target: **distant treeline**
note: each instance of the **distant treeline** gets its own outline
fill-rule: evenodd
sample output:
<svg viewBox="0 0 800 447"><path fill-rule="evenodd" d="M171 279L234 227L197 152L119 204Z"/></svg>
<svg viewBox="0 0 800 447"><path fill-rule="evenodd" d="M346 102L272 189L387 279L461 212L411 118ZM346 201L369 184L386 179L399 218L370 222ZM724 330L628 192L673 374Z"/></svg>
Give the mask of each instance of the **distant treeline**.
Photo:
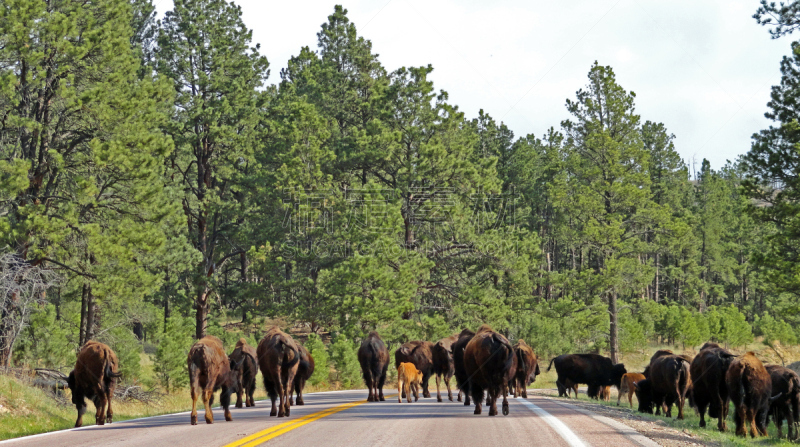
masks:
<svg viewBox="0 0 800 447"><path fill-rule="evenodd" d="M783 80L774 90L768 114L777 124L755 136L751 152L715 171L705 159L698 165L680 159L666 125L635 112L636 95L618 84L611 66L591 65L586 84L565 102L570 117L541 135L519 137L482 110L469 118L429 79L433 66L386 69L339 5L321 26L315 49L303 46L280 73L277 85L266 85L270 65L242 20L240 7L221 0L175 0L174 9L157 21L152 0L43 1L9 0L0 5L0 252L4 261L0 283L0 364L64 365L87 339L99 339L113 346L128 377L137 377L143 338L153 350L162 379L170 387L170 369L195 338L211 332L224 338L236 327L247 336L268 317L334 336L333 361L370 330L377 329L388 343L438 338L485 323L510 337L527 339L541 356L576 351L608 351L613 358L654 341L695 345L710 339L738 347L761 335L766 343L796 343L800 261L797 96L800 91L800 55L789 56L782 62Z"/></svg>

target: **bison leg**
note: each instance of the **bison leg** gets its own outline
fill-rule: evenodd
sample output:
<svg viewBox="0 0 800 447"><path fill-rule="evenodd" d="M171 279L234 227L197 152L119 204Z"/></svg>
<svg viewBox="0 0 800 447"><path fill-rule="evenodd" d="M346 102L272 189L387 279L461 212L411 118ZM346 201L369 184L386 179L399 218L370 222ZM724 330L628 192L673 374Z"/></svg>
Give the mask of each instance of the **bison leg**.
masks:
<svg viewBox="0 0 800 447"><path fill-rule="evenodd" d="M756 422L756 412L751 409L747 409L747 420L750 425L750 434L753 439L759 436L757 423Z"/></svg>
<svg viewBox="0 0 800 447"><path fill-rule="evenodd" d="M756 413L755 417L757 432L762 436L767 436L767 428L766 426L768 418L768 410L763 410Z"/></svg>
<svg viewBox="0 0 800 447"><path fill-rule="evenodd" d="M745 411L743 405L737 405L735 409L736 411L734 417L736 428L735 432L737 436L746 437L746 429L745 425L746 417Z"/></svg>
<svg viewBox="0 0 800 447"><path fill-rule="evenodd" d="M213 399L213 389L204 389L203 392L203 401L205 409L205 414L204 416L207 424L213 424L213 412L211 406Z"/></svg>
<svg viewBox="0 0 800 447"><path fill-rule="evenodd" d="M502 411L504 416L507 416L509 413L509 404L507 398L507 387L503 385L503 392Z"/></svg>
<svg viewBox="0 0 800 447"><path fill-rule="evenodd" d="M256 385L255 378L250 379L250 383L247 388L247 392L246 405L249 407L255 407L254 394Z"/></svg>
<svg viewBox="0 0 800 447"><path fill-rule="evenodd" d="M453 397L451 388L450 384L451 376L449 375L445 375L444 378L444 382L447 389L448 398L450 402L453 402Z"/></svg>
<svg viewBox="0 0 800 447"><path fill-rule="evenodd" d="M243 397L242 398L243 392L242 387L239 387L236 391L236 399L235 408L242 408L244 404ZM247 402L247 406L249 406L249 402Z"/></svg>
<svg viewBox="0 0 800 447"><path fill-rule="evenodd" d="M96 409L96 425L105 425L105 416L106 398L105 393L101 391L97 393L93 399Z"/></svg>
<svg viewBox="0 0 800 447"><path fill-rule="evenodd" d="M387 374L388 366L388 362L384 367L378 379L378 382L376 390L378 392L380 401L385 401L383 390Z"/></svg>
<svg viewBox="0 0 800 447"><path fill-rule="evenodd" d="M304 405L304 400L302 394L305 383L305 380L302 376L297 382L296 390L295 390L297 393L297 397L296 402L298 406L300 406Z"/></svg>
<svg viewBox="0 0 800 447"><path fill-rule="evenodd" d="M699 415L700 419L700 421L699 425L701 428L706 427L705 416L706 409L705 405L699 404L697 406L697 411Z"/></svg>
<svg viewBox="0 0 800 447"><path fill-rule="evenodd" d="M415 382L411 384L412 388L412 391L414 395L414 402L418 402L419 398L419 384Z"/></svg>
<svg viewBox="0 0 800 447"><path fill-rule="evenodd" d="M233 421L231 413L229 409L231 401L231 396L234 391L224 385L221 389L220 400L221 405L224 411L224 416L226 421Z"/></svg>
<svg viewBox="0 0 800 447"><path fill-rule="evenodd" d="M398 378L398 403L402 403L403 394L403 382L402 378Z"/></svg>
<svg viewBox="0 0 800 447"><path fill-rule="evenodd" d="M368 389L368 393L367 402L374 402L376 397L374 394L375 387L374 380L372 376L372 373L369 367L363 368L363 374L365 383Z"/></svg>
<svg viewBox="0 0 800 447"><path fill-rule="evenodd" d="M278 417L286 417L290 416L290 407L288 399L292 391L292 386L294 379L294 374L289 370L284 383L282 384L281 393L280 406L278 414Z"/></svg>
<svg viewBox="0 0 800 447"><path fill-rule="evenodd" d="M192 405L191 418L190 416L191 421L191 425L197 425L197 403L198 395L196 387L192 383L191 391Z"/></svg>
<svg viewBox="0 0 800 447"><path fill-rule="evenodd" d="M431 396L430 392L429 391L429 380L431 375L432 374L428 373L423 375L422 387L423 389L423 397L426 398L430 398Z"/></svg>
<svg viewBox="0 0 800 447"><path fill-rule="evenodd" d="M107 400L106 421L108 424L112 423L113 419L112 401L113 393L113 389L108 395Z"/></svg>
<svg viewBox="0 0 800 447"><path fill-rule="evenodd" d="M441 375L438 373L436 373L435 376L436 387L437 393L437 402L442 402L442 399L440 391L440 387Z"/></svg>
<svg viewBox="0 0 800 447"><path fill-rule="evenodd" d="M475 407L474 414L479 415L481 414L482 410L483 393L483 389L474 385L470 385L470 389L473 399L475 403Z"/></svg>
<svg viewBox="0 0 800 447"><path fill-rule="evenodd" d="M489 406L489 416L497 416L497 404L496 406L498 396L497 387L493 386L487 390L487 406Z"/></svg>
<svg viewBox="0 0 800 447"><path fill-rule="evenodd" d="M81 427L82 425L82 421L84 413L85 415L86 409L86 405L82 398L81 397L80 403L76 405L77 413L78 411L77 418L75 423L75 427Z"/></svg>

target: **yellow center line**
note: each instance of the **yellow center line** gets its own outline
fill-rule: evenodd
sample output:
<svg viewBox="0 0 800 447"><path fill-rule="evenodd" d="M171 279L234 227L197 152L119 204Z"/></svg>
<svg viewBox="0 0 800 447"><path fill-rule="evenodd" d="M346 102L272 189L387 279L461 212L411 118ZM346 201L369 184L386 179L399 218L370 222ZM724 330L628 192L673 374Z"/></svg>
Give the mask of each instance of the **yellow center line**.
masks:
<svg viewBox="0 0 800 447"><path fill-rule="evenodd" d="M340 405L313 413L302 417L292 421L288 421L266 429L226 445L223 447L254 447L276 437L314 421L330 415L362 404L368 402L365 400L361 400ZM390 398L395 396L386 396Z"/></svg>

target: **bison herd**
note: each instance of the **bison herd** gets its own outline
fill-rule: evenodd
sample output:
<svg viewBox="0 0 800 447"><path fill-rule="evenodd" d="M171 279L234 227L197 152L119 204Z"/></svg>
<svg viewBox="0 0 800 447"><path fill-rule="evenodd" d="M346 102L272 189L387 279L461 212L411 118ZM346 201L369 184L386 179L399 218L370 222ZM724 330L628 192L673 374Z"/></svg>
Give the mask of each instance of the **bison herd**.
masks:
<svg viewBox="0 0 800 447"><path fill-rule="evenodd" d="M686 401L698 411L701 428L706 426L705 416L718 419L717 428L725 432L729 406L733 402L736 435L745 436L748 430L752 437L764 436L771 415L781 437L783 421L787 421L789 438L798 440L800 419L800 378L796 372L781 366L765 365L751 352L737 356L717 344L708 342L694 358L662 350L655 352L643 373L628 373L623 364L614 364L611 359L597 354L564 354L551 359L549 369L556 368L558 396L577 395L578 384L587 384L589 397L610 401L610 386L619 390L617 405L624 396L632 407L635 393L639 412L662 414L671 417L673 405L677 406L677 419L683 419ZM402 344L393 352L398 376L398 400L431 396L428 381L435 375L438 402L442 401L440 385L443 380L450 402L454 399L449 380L455 376L459 400L468 406L474 401L474 414L481 414L484 398L491 417L498 414L497 402L502 395L501 409L504 416L509 413L508 395L527 397L527 387L540 374L539 359L532 348L520 339L513 345L505 336L484 325L474 332L468 329L434 343L427 341L412 341ZM304 405L303 390L315 367L312 355L278 327L268 330L255 349L240 338L231 354L226 356L221 340L210 335L199 340L190 348L187 363L192 401L191 424L197 424L197 399L204 403L206 423L213 423L212 406L215 392L221 390L220 399L226 421L233 420L229 408L232 394L236 394L236 408L255 406L256 374L261 371L265 389L272 403L270 416L289 417L291 405ZM85 398L92 399L97 410L96 424L112 423L111 399L119 373L117 357L109 346L90 340L79 352L75 367L67 379L78 414L75 426L80 428L86 408ZM389 365L389 350L377 332L371 332L362 342L357 354L368 393L367 402L385 401L383 390Z"/></svg>

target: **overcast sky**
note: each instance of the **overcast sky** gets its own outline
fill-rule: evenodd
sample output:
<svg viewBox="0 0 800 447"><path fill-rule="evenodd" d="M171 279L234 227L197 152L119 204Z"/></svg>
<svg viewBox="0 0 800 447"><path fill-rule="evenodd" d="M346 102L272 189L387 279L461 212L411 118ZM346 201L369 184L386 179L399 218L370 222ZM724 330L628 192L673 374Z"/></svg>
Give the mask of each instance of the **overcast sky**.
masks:
<svg viewBox="0 0 800 447"><path fill-rule="evenodd" d="M586 76L593 61L612 66L622 87L637 94L637 109L643 120L662 121L675 136L677 150L690 166L695 159L698 170L702 159L707 157L715 169L749 150L752 134L770 124L764 116L771 86L780 81L779 62L790 50L791 37L775 40L751 17L758 6L758 0L573 0L545 1L399 0L352 0L342 4L361 35L370 40L383 65L390 71L402 66L433 65L434 87L448 91L451 102L473 118L481 108L522 136L532 133L538 136L568 117L564 102L588 82ZM304 45L316 50L316 34L334 7L335 1L238 0L244 19L271 65L270 83L278 82L280 69ZM154 0L161 15L172 6L171 0Z"/></svg>

